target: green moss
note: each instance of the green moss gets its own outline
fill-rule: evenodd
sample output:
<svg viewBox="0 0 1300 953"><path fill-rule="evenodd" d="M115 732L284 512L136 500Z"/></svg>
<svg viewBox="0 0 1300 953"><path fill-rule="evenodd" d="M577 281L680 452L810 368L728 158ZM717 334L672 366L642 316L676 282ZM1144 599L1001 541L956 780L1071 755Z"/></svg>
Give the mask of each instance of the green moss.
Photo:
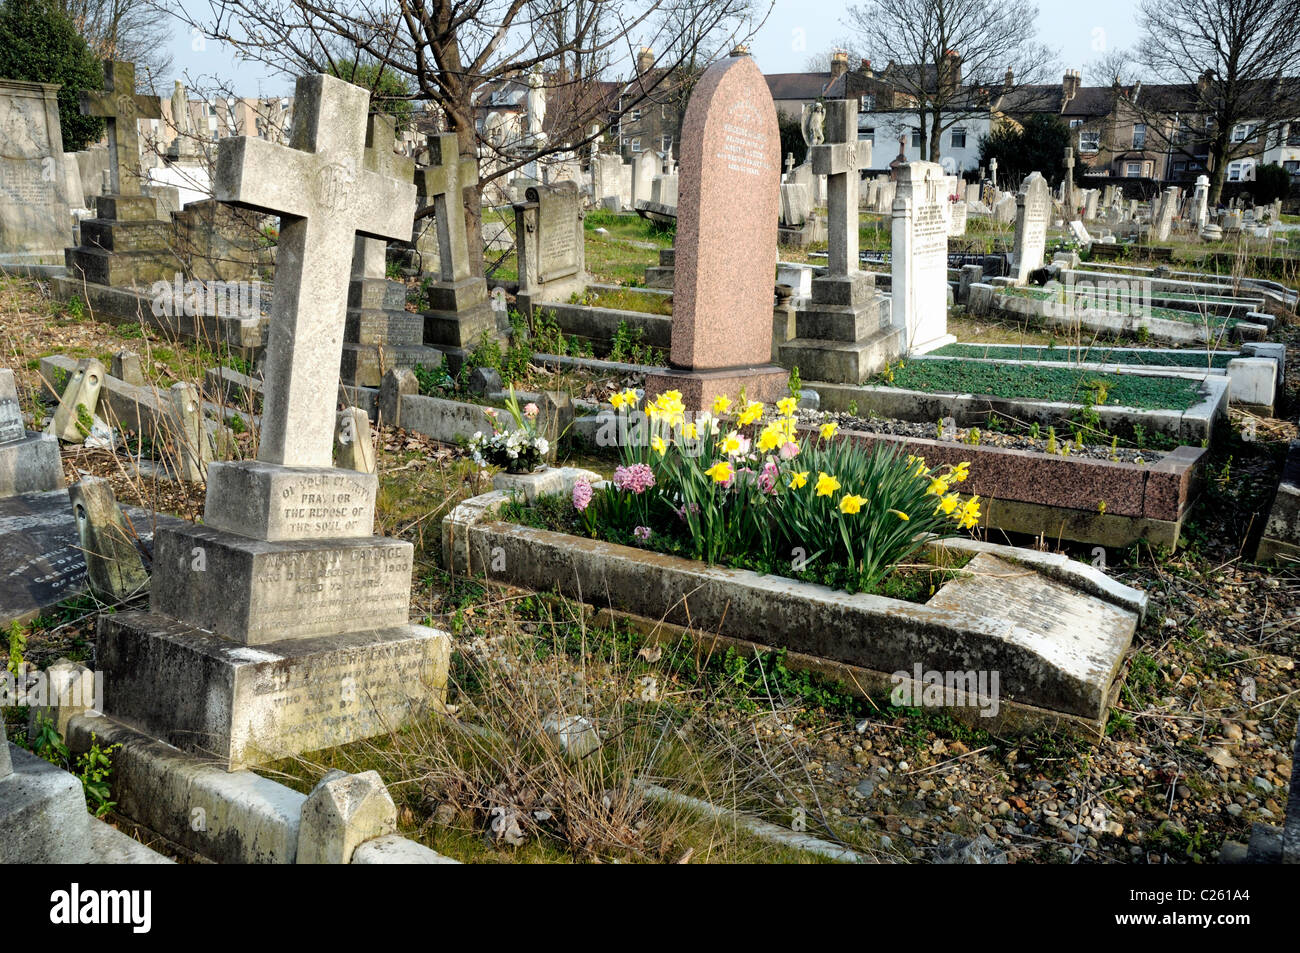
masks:
<svg viewBox="0 0 1300 953"><path fill-rule="evenodd" d="M1183 378L1112 374L1063 368L975 362L956 359L909 361L892 371L893 382L878 377L873 383L929 393L943 392L985 395L1003 398L1073 403L1085 402L1090 391L1096 393L1100 384L1106 392L1106 405L1150 409L1187 410L1200 399L1200 382Z"/></svg>
<svg viewBox="0 0 1300 953"><path fill-rule="evenodd" d="M947 345L932 352L935 356L942 357L1049 362L1071 362L1104 363L1165 367L1212 368L1225 369L1230 361L1240 356L1237 351L1220 351L1208 356L1202 352L1167 350L1133 350L1117 351L1107 348L1039 347L1029 346L956 343Z"/></svg>

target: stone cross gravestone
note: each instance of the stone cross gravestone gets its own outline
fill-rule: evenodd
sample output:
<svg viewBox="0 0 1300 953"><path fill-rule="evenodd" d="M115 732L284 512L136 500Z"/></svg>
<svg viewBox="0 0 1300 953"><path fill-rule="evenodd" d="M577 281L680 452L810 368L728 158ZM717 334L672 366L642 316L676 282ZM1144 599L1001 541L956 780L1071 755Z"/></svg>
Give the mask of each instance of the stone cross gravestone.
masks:
<svg viewBox="0 0 1300 953"><path fill-rule="evenodd" d="M134 66L130 63L108 60L104 62L105 83L103 91L81 91L80 112L106 119L109 141L107 179L111 191L95 198L96 218L83 220L80 225L81 246L65 249L65 262L71 277L109 286L141 285L170 279L184 268L172 249L168 224L160 219L157 199L142 193L139 119L161 119L161 102L158 96L135 94Z"/></svg>
<svg viewBox="0 0 1300 953"><path fill-rule="evenodd" d="M1017 284L1024 284L1030 272L1043 266L1048 218L1051 211L1051 191L1046 181L1037 170L1024 179L1017 197L1016 223L1013 244L1013 275Z"/></svg>
<svg viewBox="0 0 1300 953"><path fill-rule="evenodd" d="M406 311L406 288L402 282L387 280L386 240L358 236L355 240L340 377L345 385L378 387L386 371L392 367L410 368L418 364L436 368L441 362L441 353L423 346L424 320L422 314ZM415 161L395 152L396 132L393 117L374 112L368 117L363 165L368 170L390 179L407 182L414 181Z"/></svg>
<svg viewBox="0 0 1300 953"><path fill-rule="evenodd" d="M1066 147L1064 155L1065 172L1062 187L1062 201L1067 221L1078 219L1078 199L1075 193L1073 173L1075 162L1073 147Z"/></svg>
<svg viewBox="0 0 1300 953"><path fill-rule="evenodd" d="M105 82L103 91L83 91L79 94L81 114L105 118L108 131L110 178L114 195L141 196L141 163L138 121L142 119L160 119L162 115L159 96L135 94L135 69L132 63L106 60L104 64Z"/></svg>
<svg viewBox="0 0 1300 953"><path fill-rule="evenodd" d="M946 201L943 185L944 174L940 164L919 161L902 164L896 168L897 188L892 214L891 271L892 322L904 330L907 351L915 354L933 349L954 340L947 332L947 226L941 203Z"/></svg>
<svg viewBox="0 0 1300 953"><path fill-rule="evenodd" d="M681 132L678 228L675 249L674 301L669 372L646 378L648 397L672 389L680 390L687 408L705 408L719 394L735 398L743 387L750 400L778 398L785 388L787 372L770 364L780 176L780 142L774 102L762 73L748 55L738 52L706 69L690 96Z"/></svg>
<svg viewBox="0 0 1300 953"><path fill-rule="evenodd" d="M424 341L429 344L465 348L477 342L483 332L495 330L495 321L488 299L485 279L472 275L464 210L464 191L478 182L477 162L474 158L460 156L457 136L451 133L427 137L431 166L416 171L416 186L422 202L433 204L439 248L439 279L428 283L427 294L431 309L424 314Z"/></svg>
<svg viewBox="0 0 1300 953"><path fill-rule="evenodd" d="M835 100L822 103L822 142L809 147L813 173L826 176L829 226L827 274L811 280L811 300L798 303L794 339L778 347L782 365L796 366L810 379L858 384L881 369L885 362L901 353L901 340L890 324L888 304L875 290L874 276L859 269L858 227L859 144L857 140L857 100Z"/></svg>
<svg viewBox="0 0 1300 953"><path fill-rule="evenodd" d="M376 735L421 706L438 703L445 686L449 641L445 633L408 624L412 544L372 536L376 476L332 468L339 372L350 264L356 234L398 240L409 239L415 208L415 185L365 169L363 156L368 97L366 90L320 73L298 79L289 146L249 137L220 142L216 181L221 199L281 216L258 460L210 464L203 524L157 531L149 611L102 616L97 646L110 714L187 750L206 753L230 769Z"/></svg>
<svg viewBox="0 0 1300 953"><path fill-rule="evenodd" d="M72 187L63 147L55 85L0 79L0 262L47 264L62 263L64 249L72 235L73 222L71 208L83 205L79 188Z"/></svg>
<svg viewBox="0 0 1300 953"><path fill-rule="evenodd" d="M576 182L566 181L550 185L531 186L525 192L525 202L514 204L516 246L519 280L517 303L521 313L530 315L537 302L567 300L573 293L582 291L587 283L582 201Z"/></svg>

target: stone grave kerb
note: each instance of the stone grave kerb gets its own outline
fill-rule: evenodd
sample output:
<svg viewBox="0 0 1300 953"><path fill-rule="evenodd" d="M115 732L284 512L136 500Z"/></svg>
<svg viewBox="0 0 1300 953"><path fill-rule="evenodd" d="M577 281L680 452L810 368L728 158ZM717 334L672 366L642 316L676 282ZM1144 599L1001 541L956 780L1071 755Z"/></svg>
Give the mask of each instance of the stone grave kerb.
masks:
<svg viewBox="0 0 1300 953"><path fill-rule="evenodd" d="M144 199L141 188L140 142L138 119L161 119L162 113L160 96L135 94L135 64L110 59L103 62L105 80L103 91L86 90L79 92L79 104L82 115L102 117L106 120L109 143L109 174L112 191L110 198L121 197L138 201L113 204L133 205ZM99 210L100 218L128 217L115 214L118 210L110 206ZM156 205L150 198L149 203L155 206L150 214L137 217L157 218Z"/></svg>
<svg viewBox="0 0 1300 953"><path fill-rule="evenodd" d="M282 218L265 364L266 384L258 456L260 462L285 467L330 467L350 267L356 234L382 239L409 240L414 217L415 185L364 168L364 138L368 101L367 91L334 77L318 74L298 79L290 143L286 146L253 137L232 138L220 142L215 180L216 199Z"/></svg>

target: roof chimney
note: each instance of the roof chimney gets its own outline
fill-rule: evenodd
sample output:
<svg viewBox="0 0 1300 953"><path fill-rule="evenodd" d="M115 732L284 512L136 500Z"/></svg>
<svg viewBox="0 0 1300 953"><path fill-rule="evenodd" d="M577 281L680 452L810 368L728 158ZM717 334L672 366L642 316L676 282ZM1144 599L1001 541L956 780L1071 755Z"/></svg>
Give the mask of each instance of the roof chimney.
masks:
<svg viewBox="0 0 1300 953"><path fill-rule="evenodd" d="M961 72L962 56L954 49L949 49L945 54L940 67L939 84L941 88L950 93L955 92L961 83Z"/></svg>
<svg viewBox="0 0 1300 953"><path fill-rule="evenodd" d="M830 67L830 72L831 80L834 81L847 72L848 68L848 53L842 50L837 50L832 53Z"/></svg>
<svg viewBox="0 0 1300 953"><path fill-rule="evenodd" d="M642 46L639 51L636 59L637 76L645 74L653 67L655 59L655 55L652 48Z"/></svg>
<svg viewBox="0 0 1300 953"><path fill-rule="evenodd" d="M1010 90L1014 85L1014 71L1009 66L1005 73L1004 80L1004 85L1007 90Z"/></svg>
<svg viewBox="0 0 1300 953"><path fill-rule="evenodd" d="M859 72L863 73L866 78L872 78L874 75L872 68L870 59L862 58Z"/></svg>
<svg viewBox="0 0 1300 953"><path fill-rule="evenodd" d="M1081 76L1080 71L1072 69L1067 69L1063 76L1062 89L1064 102L1068 102L1075 98L1080 88Z"/></svg>

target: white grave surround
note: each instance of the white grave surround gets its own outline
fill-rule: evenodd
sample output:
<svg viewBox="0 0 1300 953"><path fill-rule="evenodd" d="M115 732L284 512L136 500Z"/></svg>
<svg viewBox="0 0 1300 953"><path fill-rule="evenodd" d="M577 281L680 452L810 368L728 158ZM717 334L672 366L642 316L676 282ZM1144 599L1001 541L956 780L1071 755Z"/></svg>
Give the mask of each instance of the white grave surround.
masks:
<svg viewBox="0 0 1300 953"><path fill-rule="evenodd" d="M924 353L954 342L957 338L947 332L947 218L944 207L948 201L943 167L936 163L917 161L900 166L892 212L892 260L891 275L892 319L895 325L904 328L907 352Z"/></svg>

